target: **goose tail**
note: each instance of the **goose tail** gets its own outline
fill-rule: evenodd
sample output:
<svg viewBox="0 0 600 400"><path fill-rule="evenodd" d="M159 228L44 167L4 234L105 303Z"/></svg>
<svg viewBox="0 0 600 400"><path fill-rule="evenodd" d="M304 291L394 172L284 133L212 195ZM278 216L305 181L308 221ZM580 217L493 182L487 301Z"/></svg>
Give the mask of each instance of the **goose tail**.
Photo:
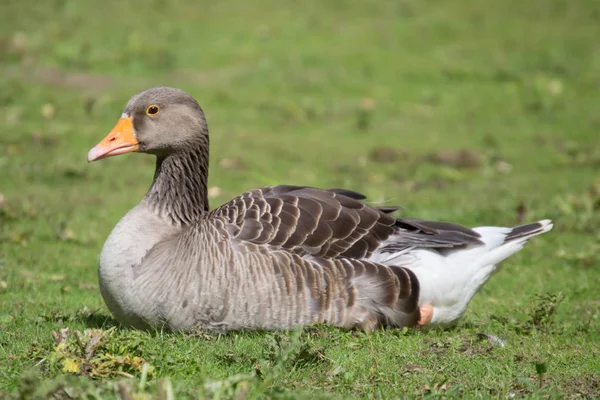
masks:
<svg viewBox="0 0 600 400"><path fill-rule="evenodd" d="M529 239L535 236L540 235L551 230L553 226L552 222L548 219L526 224L511 228L487 227L481 227L473 229L481 234L483 242L486 244L487 251L481 260L480 265L496 265L512 255L522 249Z"/></svg>
<svg viewBox="0 0 600 400"><path fill-rule="evenodd" d="M511 228L503 227L479 227L472 229L480 235L481 245L470 245L460 249L455 249L444 252L433 252L426 249L416 251L418 261L412 266L419 280L421 291L419 302L420 307L432 307L432 314L430 322L434 324L451 325L458 321L465 311L471 299L495 272L498 264L522 249L530 238L548 232L554 227L550 220L543 220Z"/></svg>

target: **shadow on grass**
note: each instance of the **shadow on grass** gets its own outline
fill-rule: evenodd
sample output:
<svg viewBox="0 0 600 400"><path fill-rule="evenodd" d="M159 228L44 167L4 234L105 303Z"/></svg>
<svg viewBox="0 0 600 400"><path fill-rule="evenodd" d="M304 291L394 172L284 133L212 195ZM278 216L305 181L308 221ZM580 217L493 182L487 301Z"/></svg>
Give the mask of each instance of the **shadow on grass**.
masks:
<svg viewBox="0 0 600 400"><path fill-rule="evenodd" d="M110 315L93 311L84 313L77 315L77 319L84 324L89 328L107 329L115 326L119 326L118 322L111 317Z"/></svg>

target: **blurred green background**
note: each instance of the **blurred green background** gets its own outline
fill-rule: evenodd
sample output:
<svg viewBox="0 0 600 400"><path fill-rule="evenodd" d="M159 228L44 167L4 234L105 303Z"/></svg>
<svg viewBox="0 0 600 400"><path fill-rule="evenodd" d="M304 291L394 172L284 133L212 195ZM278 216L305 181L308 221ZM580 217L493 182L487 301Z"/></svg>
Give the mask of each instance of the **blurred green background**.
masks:
<svg viewBox="0 0 600 400"><path fill-rule="evenodd" d="M108 329L113 323L97 289L96 264L101 245L116 222L142 198L152 179L154 160L146 155L123 156L87 165L86 152L110 131L130 96L153 85L177 86L196 97L206 113L211 134L210 196L213 207L250 188L281 183L352 189L366 194L372 202L404 205L402 215L459 222L468 225L510 225L543 218L555 219L555 231L536 239L506 265L475 298L462 324L450 331L355 334L322 327L276 348L272 369L260 376L255 366L275 339L269 334L245 333L213 338L111 331L105 340L102 354L134 355L150 363L155 371L146 390L138 386L141 370L132 362L111 368L133 376L122 385L139 396L161 396L168 382L175 382L174 393L200 395L206 379L222 379L223 397L316 394L365 397L418 396L596 396L600 389L599 311L600 141L600 2L593 0L461 1L239 1L140 0L99 2L59 0L41 2L8 0L2 4L0 23L0 364L0 394L47 396L68 387L74 394L124 397L109 383L124 376L108 372L104 380L90 380L78 369L64 368L69 357L55 348L52 330ZM304 346L330 361L301 364L283 353ZM476 338L483 331L508 339L502 350ZM540 389L538 364L548 366ZM237 374L249 374L241 383L226 380Z"/></svg>

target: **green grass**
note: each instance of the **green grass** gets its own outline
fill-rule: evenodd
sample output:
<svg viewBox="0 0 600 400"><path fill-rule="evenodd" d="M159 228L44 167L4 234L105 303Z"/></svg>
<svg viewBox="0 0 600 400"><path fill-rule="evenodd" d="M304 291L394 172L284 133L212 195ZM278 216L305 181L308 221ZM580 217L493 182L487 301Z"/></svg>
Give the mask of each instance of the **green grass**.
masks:
<svg viewBox="0 0 600 400"><path fill-rule="evenodd" d="M168 398L189 396L219 398L354 396L375 398L406 397L600 397L600 174L600 4L594 0L464 1L241 1L198 2L185 0L97 2L53 0L8 2L0 14L0 257L0 398ZM130 95L145 88L164 84L188 90L203 105L211 130L211 200L214 207L248 188L281 183L350 188L367 194L372 201L404 205L403 215L454 221L469 225L512 225L523 219L553 218L556 227L505 263L503 269L478 293L461 323L453 330L393 330L365 333L318 326L287 333L241 332L220 336L144 333L115 328L97 288L96 263L102 244L116 222L141 199L151 180L154 159L143 155L123 156L88 165L85 153L111 129ZM505 342L504 348L480 333L497 336ZM71 330L55 342L52 331Z"/></svg>

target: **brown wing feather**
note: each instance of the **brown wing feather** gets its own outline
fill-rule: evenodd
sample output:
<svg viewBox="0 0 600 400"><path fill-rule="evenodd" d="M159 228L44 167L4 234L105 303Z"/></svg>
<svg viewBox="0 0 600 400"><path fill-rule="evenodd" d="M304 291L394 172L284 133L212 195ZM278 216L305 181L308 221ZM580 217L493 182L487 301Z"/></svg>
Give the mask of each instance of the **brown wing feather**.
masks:
<svg viewBox="0 0 600 400"><path fill-rule="evenodd" d="M241 195L213 211L210 215L223 217L236 227L227 230L235 233L233 239L290 251L300 255L309 255L328 258L343 257L359 259L370 257L374 251L393 252L412 247L450 248L467 244L481 244L478 233L469 228L451 223L402 218L396 218L391 214L398 208L390 206L374 208L363 203L364 196L355 192L339 189L323 190L310 187L281 185L252 190Z"/></svg>
<svg viewBox="0 0 600 400"><path fill-rule="evenodd" d="M301 254L311 254L315 256L327 258L341 256L353 258L365 258L378 248L380 244L394 232L396 218L361 202L364 197L358 193L339 189L322 190L309 187L289 186L273 186L254 190L245 193L215 210L211 214L223 217L240 228L235 239L285 249Z"/></svg>

